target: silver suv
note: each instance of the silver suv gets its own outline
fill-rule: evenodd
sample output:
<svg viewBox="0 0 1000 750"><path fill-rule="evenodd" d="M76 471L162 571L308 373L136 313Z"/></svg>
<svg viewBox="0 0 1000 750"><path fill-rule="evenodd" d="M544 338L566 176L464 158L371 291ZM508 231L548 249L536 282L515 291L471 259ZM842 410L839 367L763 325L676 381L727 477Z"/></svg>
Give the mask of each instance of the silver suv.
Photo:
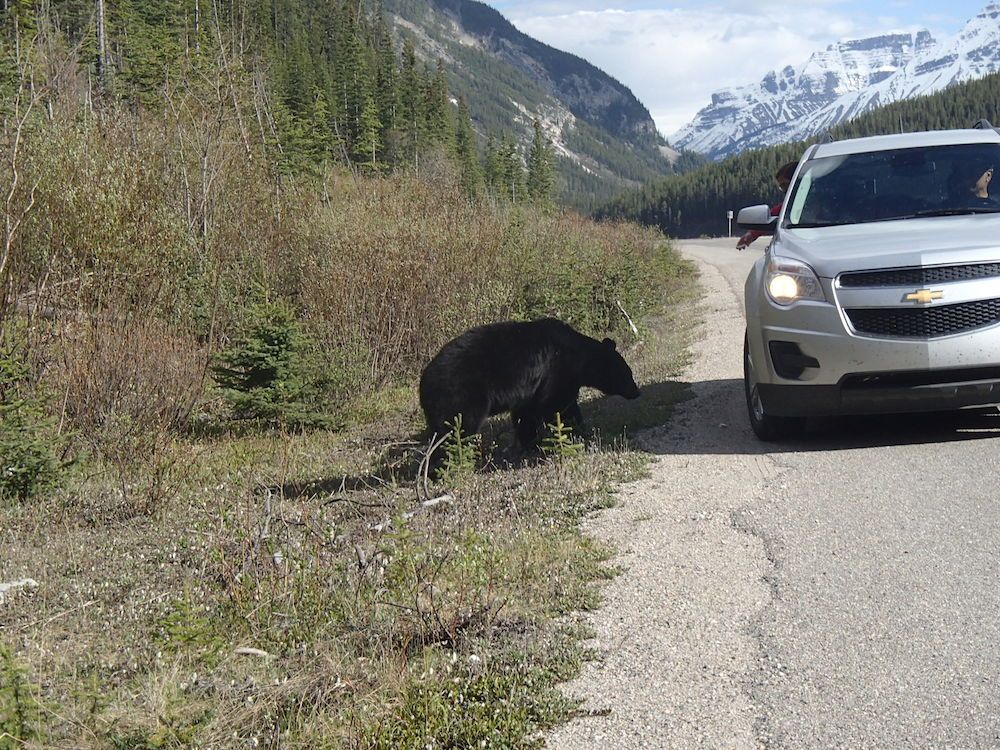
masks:
<svg viewBox="0 0 1000 750"><path fill-rule="evenodd" d="M764 255L755 264L745 285L746 332L744 356L745 390L751 426L761 440L775 440L794 435L808 416L947 410L1000 403L1000 204L988 193L994 167L1000 168L1000 134L990 128L891 135L812 145L801 158L779 216L771 217L767 205L741 209L738 224L774 236Z"/></svg>

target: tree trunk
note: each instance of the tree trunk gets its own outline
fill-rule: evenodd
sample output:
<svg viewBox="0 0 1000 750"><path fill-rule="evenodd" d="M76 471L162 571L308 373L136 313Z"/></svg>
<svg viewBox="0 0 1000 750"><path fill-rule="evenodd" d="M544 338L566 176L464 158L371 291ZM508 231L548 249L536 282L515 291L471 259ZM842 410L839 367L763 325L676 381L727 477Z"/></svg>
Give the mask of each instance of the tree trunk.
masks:
<svg viewBox="0 0 1000 750"><path fill-rule="evenodd" d="M105 21L105 9L104 0L95 0L95 12L97 51L97 59L96 64L99 86L103 90L106 84L106 69L107 65L106 52Z"/></svg>

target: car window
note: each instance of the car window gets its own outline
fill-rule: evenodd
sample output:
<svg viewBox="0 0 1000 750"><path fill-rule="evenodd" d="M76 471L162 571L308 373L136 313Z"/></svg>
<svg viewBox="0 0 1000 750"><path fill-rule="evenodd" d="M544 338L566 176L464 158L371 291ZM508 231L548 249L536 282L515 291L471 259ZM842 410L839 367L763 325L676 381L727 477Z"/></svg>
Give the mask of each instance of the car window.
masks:
<svg viewBox="0 0 1000 750"><path fill-rule="evenodd" d="M994 197L993 192L1000 198L1000 176L991 184L992 170L1000 167L1000 144L963 144L882 151L812 159L804 165L792 190L784 225L791 228L850 224L956 213L1000 212L1000 201Z"/></svg>

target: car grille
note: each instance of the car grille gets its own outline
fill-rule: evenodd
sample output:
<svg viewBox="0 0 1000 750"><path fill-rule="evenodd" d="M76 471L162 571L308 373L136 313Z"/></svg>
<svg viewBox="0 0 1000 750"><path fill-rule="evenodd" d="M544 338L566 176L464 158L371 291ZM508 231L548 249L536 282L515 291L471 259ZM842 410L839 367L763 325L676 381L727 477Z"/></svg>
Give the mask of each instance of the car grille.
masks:
<svg viewBox="0 0 1000 750"><path fill-rule="evenodd" d="M898 286L923 286L945 282L1000 277L1000 263L984 263L980 264L897 269L862 272L845 273L840 276L840 286L844 288L852 288Z"/></svg>
<svg viewBox="0 0 1000 750"><path fill-rule="evenodd" d="M948 335L1000 323L1000 298L972 302L921 308L855 308L844 310L857 333L878 336L908 338L928 338Z"/></svg>

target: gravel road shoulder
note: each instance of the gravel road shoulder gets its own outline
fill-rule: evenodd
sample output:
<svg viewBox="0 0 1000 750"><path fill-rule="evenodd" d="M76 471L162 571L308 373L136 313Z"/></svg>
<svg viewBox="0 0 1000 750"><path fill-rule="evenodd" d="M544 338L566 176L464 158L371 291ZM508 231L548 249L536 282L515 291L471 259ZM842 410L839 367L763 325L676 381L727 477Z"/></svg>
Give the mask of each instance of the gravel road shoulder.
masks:
<svg viewBox="0 0 1000 750"><path fill-rule="evenodd" d="M613 545L620 553L616 561L623 572L604 589L605 607L588 617L597 656L566 689L584 700L583 711L594 714L574 720L551 735L546 746L555 750L578 748L712 747L757 748L757 712L745 688L750 673L757 670L760 652L753 625L772 598L767 579L771 565L764 540L744 530L753 528L751 505L766 482L773 483L781 470L771 457L763 455L745 425L743 400L733 381L743 376L734 336L742 337L743 318L738 299L720 270L702 262L702 284L706 291L704 335L694 346L693 361L683 377L693 384L694 398L681 406L668 427L644 433L637 443L657 456L647 479L624 488L615 507L589 520L587 532ZM733 451L733 442L740 443L746 450Z"/></svg>

